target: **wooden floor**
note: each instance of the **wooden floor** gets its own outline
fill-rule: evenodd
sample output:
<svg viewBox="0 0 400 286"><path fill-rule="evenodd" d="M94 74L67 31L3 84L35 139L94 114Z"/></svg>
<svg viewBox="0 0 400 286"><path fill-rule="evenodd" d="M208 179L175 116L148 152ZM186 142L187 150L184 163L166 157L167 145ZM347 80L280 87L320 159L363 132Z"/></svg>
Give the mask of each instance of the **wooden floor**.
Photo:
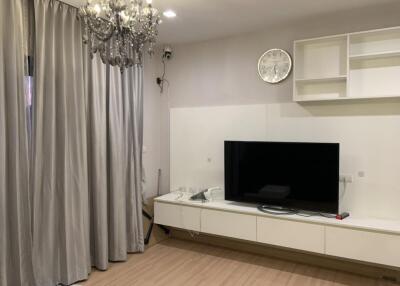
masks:
<svg viewBox="0 0 400 286"><path fill-rule="evenodd" d="M138 285L142 286L153 285L189 286L194 285L230 285L271 285L275 286L286 285L311 285L315 286L348 285L362 286L379 285L398 285L381 280L377 280L357 275L314 267L242 252L202 244L173 239L168 239L148 249L144 254L131 255L127 262L112 264L109 270L105 272L96 271L91 274L89 280L80 284L86 286L123 286Z"/></svg>

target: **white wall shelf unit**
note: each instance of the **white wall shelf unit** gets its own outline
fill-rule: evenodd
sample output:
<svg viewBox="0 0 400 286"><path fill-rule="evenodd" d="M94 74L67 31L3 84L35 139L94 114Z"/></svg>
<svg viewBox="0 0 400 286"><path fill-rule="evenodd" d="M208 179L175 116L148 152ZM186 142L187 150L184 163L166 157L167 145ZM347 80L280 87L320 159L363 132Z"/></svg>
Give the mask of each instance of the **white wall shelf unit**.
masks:
<svg viewBox="0 0 400 286"><path fill-rule="evenodd" d="M220 200L205 203L190 201L189 194L170 193L155 199L155 223L215 235L239 239L298 250L377 264L396 269L400 268L400 221L365 218L358 218L350 217L342 221L323 217L305 217L293 215L282 215L276 216L260 212L255 205L238 203Z"/></svg>
<svg viewBox="0 0 400 286"><path fill-rule="evenodd" d="M396 79L400 78L400 27L375 30L296 41L294 43L294 81L293 100L297 102L354 99L400 98L400 82Z"/></svg>

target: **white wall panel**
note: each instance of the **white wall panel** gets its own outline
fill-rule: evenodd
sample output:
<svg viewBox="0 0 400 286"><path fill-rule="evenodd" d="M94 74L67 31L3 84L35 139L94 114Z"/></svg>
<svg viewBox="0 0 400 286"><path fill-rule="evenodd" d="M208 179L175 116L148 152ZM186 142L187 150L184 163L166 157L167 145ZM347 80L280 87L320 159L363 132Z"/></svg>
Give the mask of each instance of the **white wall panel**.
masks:
<svg viewBox="0 0 400 286"><path fill-rule="evenodd" d="M190 108L176 108L171 110L171 190L181 186L192 187L224 186L224 157L223 140L254 140L314 142L340 142L340 174L353 175L354 183L340 186L341 210L350 211L352 216L400 219L400 210L397 205L400 200L400 142L400 111L394 110L390 102L386 103L347 105L302 105L295 103L260 105Z"/></svg>
<svg viewBox="0 0 400 286"><path fill-rule="evenodd" d="M171 150L171 191L183 186L201 188L224 185L224 140L265 140L266 130L266 105L248 105L243 106L208 107L204 108L177 108L171 110L171 125L170 129L171 137L171 142L170 146Z"/></svg>

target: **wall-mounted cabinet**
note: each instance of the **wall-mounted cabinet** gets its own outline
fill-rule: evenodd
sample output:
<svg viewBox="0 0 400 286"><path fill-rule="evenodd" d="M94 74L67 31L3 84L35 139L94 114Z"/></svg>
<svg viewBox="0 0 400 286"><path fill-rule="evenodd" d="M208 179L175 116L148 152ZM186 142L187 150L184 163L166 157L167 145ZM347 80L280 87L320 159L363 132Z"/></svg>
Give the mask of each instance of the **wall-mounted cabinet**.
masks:
<svg viewBox="0 0 400 286"><path fill-rule="evenodd" d="M294 43L294 90L293 99L298 102L305 101L339 100L356 99L381 98L400 97L400 74L400 27L340 35L296 41Z"/></svg>

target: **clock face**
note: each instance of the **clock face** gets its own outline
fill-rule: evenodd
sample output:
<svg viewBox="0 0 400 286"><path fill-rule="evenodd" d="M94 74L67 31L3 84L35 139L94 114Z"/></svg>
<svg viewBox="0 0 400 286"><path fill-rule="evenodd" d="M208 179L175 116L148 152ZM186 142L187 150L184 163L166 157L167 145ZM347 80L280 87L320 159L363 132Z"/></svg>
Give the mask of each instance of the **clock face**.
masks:
<svg viewBox="0 0 400 286"><path fill-rule="evenodd" d="M286 79L290 72L292 67L292 61L290 55L285 51L281 49L271 49L264 53L260 58L258 64L258 69L260 77L265 81L269 83L277 83L282 81Z"/></svg>

